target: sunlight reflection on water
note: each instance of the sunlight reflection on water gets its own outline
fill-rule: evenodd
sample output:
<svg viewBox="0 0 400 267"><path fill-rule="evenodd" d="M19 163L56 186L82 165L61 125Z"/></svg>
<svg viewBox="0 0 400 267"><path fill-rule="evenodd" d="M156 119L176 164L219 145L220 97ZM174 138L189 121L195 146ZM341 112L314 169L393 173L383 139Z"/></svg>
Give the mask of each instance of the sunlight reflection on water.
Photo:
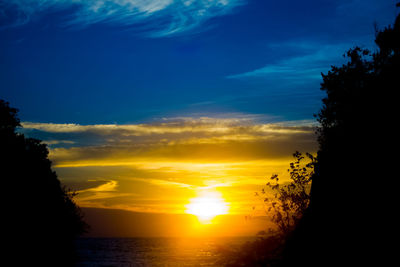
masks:
<svg viewBox="0 0 400 267"><path fill-rule="evenodd" d="M247 241L251 240L251 238L241 237L233 237L231 238L166 238L83 238L78 240L77 245L79 260L77 266L104 266L121 266L125 267L138 266L219 266L219 251L229 246L237 246Z"/></svg>

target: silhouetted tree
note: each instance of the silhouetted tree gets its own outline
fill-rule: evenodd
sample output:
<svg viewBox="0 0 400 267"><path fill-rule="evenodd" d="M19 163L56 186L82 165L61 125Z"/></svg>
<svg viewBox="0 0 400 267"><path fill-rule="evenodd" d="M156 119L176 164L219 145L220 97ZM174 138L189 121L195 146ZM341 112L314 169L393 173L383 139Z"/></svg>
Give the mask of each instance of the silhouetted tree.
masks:
<svg viewBox="0 0 400 267"><path fill-rule="evenodd" d="M0 159L2 219L3 225L1 229L2 233L2 254L6 257L1 260L5 262L9 261L11 266L67 266L73 264L74 250L74 239L85 231L87 227L83 220L81 212L72 199L74 194L63 187L58 179L56 174L51 168L51 162L48 158L48 149L40 140L27 138L22 134L16 132L17 127L21 127L16 108L11 108L7 102L0 100Z"/></svg>
<svg viewBox="0 0 400 267"><path fill-rule="evenodd" d="M269 216L276 227L268 229L270 231L262 231L258 233L258 238L254 241L246 243L238 249L226 249L221 252L221 265L233 267L234 266L280 266L282 259L282 253L286 240L302 217L309 204L311 179L314 173L314 166L316 163L316 158L307 152L305 156L296 151L293 155L294 159L288 170L290 177L289 182L283 183L279 182L279 177L275 174L271 176L270 180L260 192L256 192L256 196L261 197L265 208L266 215ZM272 197L268 194L272 192Z"/></svg>
<svg viewBox="0 0 400 267"><path fill-rule="evenodd" d="M393 228L389 227L392 213L396 208L388 197L395 192L391 192L394 163L389 153L397 143L396 129L400 67L400 17L397 16L394 26L390 26L376 33L377 51L373 53L357 47L349 50L346 55L349 61L341 67L333 67L323 78L321 89L326 92L322 108L317 116L320 125L318 132L319 147L311 191L310 205L292 237L287 244L285 260L287 266L307 264L309 266L358 266L375 261L376 266L385 266L381 261L387 259L389 250L381 248L390 243L381 236L388 237Z"/></svg>
<svg viewBox="0 0 400 267"><path fill-rule="evenodd" d="M333 66L327 74L322 74L321 90L326 92L322 108L316 116L320 125L317 131L319 146L317 157L313 161L314 172L307 174L305 181L312 180L309 205L303 205L298 209L303 215L301 219L294 219L295 229L291 231L289 225L291 199L288 187L280 188L277 176L271 176L274 183L267 185L279 192L272 201L277 205L275 221L283 232L290 232L285 239L275 235L246 244L241 250L231 253L233 260L226 265L231 266L389 266L397 261L397 252L392 247L397 240L392 237L397 230L397 205L398 187L394 184L397 173L397 156L398 136L398 98L400 71L400 14L393 25L376 32L377 51L373 52L357 47L349 50L345 55L349 61L340 67ZM295 164L292 169L302 170ZM280 244L285 241L282 253Z"/></svg>
<svg viewBox="0 0 400 267"><path fill-rule="evenodd" d="M277 230L270 229L270 234L273 233L283 238L289 235L302 217L309 204L310 198L310 189L312 177L314 173L314 166L316 163L316 158L307 152L305 157L300 152L296 151L293 155L295 162L290 163L290 167L288 170L290 177L289 183L280 183L279 178L277 174L273 174L270 179L265 188L262 189L261 192L255 194L262 196L264 202L266 206L266 213L276 225ZM266 188L273 192L273 197L265 197L269 194ZM303 160L307 160L306 164Z"/></svg>

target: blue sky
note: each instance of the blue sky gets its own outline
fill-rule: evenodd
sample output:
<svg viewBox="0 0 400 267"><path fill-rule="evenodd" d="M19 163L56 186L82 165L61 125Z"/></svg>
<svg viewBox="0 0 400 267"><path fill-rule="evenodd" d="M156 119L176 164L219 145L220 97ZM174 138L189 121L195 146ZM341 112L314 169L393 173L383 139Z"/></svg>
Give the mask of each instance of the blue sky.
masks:
<svg viewBox="0 0 400 267"><path fill-rule="evenodd" d="M52 167L64 185L79 193L74 199L80 207L174 214L187 213L187 204L206 193L220 195L229 208L229 214L265 215L265 208L254 195L272 174L278 174L282 181L289 181L287 170L294 151L317 153L314 114L318 112L323 94L320 90L321 72L327 73L331 65L344 64L343 53L356 45L374 50L375 21L380 29L393 22L396 14L395 0L179 0L0 0L0 97L18 109L23 128L19 130L29 137L38 138L48 145ZM228 221L236 226L221 223L218 234L236 230L238 235L249 235L265 228L254 229L242 218ZM90 221L104 233L103 221L95 217ZM138 218L136 225L155 225ZM154 235L153 230L140 235Z"/></svg>
<svg viewBox="0 0 400 267"><path fill-rule="evenodd" d="M396 15L395 0L307 0L303 1L229 0L176 1L172 0L102 0L88 1L56 0L0 0L0 98L5 99L20 110L21 120L35 122L94 124L116 123L121 124L144 122L174 117L220 117L255 116L261 120L274 121L313 120L313 114L318 112L323 94L319 91L320 73L329 70L330 65L343 63L343 52L356 45L373 49L374 21L381 27L392 23Z"/></svg>

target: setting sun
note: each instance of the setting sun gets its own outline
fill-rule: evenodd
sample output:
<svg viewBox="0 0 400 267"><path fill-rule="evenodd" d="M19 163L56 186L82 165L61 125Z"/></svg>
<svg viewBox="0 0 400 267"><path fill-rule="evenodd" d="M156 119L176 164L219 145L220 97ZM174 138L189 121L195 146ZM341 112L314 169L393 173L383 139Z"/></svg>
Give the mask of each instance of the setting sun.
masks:
<svg viewBox="0 0 400 267"><path fill-rule="evenodd" d="M227 214L229 208L227 204L218 192L205 192L198 197L190 199L190 203L186 206L186 213L196 215L201 223L210 223L215 216L220 215Z"/></svg>

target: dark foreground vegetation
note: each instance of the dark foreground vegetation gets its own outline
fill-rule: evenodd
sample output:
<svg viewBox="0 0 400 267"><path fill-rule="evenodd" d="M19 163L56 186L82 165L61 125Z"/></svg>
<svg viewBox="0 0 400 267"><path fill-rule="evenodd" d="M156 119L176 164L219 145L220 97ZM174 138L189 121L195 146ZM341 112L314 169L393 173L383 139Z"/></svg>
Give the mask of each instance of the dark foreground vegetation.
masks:
<svg viewBox="0 0 400 267"><path fill-rule="evenodd" d="M395 155L388 153L397 149L397 115L400 68L400 15L394 24L376 33L377 51L372 52L356 47L347 52L348 63L340 67L333 67L323 78L321 89L326 92L322 108L316 116L320 125L317 131L319 144L319 149L316 157L309 155L306 165L301 165L305 158L299 153L294 153L295 159L289 170L292 181L287 185L280 185L278 176L272 176L267 186L276 194L274 199L264 199L277 227L265 236L252 243L248 243L239 250L225 252L226 259L221 264L228 266L391 266L397 263L387 264L393 254L388 239L396 231L397 195L393 172L397 168ZM10 266L68 266L74 263L74 239L87 229L79 209L73 201L73 194L63 187L51 167L47 147L38 140L29 138L15 131L20 125L16 109L10 107L7 102L0 100L0 159L2 214L2 263L11 262Z"/></svg>
<svg viewBox="0 0 400 267"><path fill-rule="evenodd" d="M74 194L62 187L55 172L51 168L51 162L48 158L48 148L39 140L28 138L16 132L16 128L20 126L20 122L17 116L17 110L10 107L7 102L0 100L0 165L2 209L2 262L10 264L9 266L73 266L75 256L74 245L75 238L86 230L87 226L83 221L80 211L72 199Z"/></svg>
<svg viewBox="0 0 400 267"><path fill-rule="evenodd" d="M294 227L280 227L268 236L247 244L239 250L228 253L227 266L390 266L395 254L391 246L390 238L397 227L395 217L397 192L394 183L396 166L395 153L398 142L396 131L398 119L398 98L400 70L400 16L397 16L394 25L376 32L377 51L373 52L356 47L347 52L348 63L340 67L333 66L327 74L322 76L321 90L326 92L322 107L316 117L320 125L317 131L319 146L311 177L312 183L308 208L290 211L294 216ZM276 210L273 206L271 211L278 226L285 221L284 210ZM286 205L287 198L278 198L274 199L281 207ZM300 210L302 218L298 219L296 212ZM290 195L289 188L284 189L284 193ZM280 188L271 188L279 193ZM276 177L272 179L277 182ZM294 181L296 186L300 185Z"/></svg>

